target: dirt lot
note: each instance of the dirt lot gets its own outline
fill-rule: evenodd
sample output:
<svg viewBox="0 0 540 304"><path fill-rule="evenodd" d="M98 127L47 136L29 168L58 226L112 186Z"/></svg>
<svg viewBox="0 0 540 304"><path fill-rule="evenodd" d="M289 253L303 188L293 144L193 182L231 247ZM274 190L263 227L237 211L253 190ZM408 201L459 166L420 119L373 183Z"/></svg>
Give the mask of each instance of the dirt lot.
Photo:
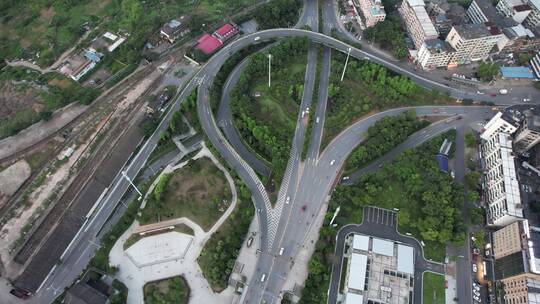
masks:
<svg viewBox="0 0 540 304"><path fill-rule="evenodd" d="M42 100L36 95L40 92L37 88L26 84L15 84L10 81L0 82L0 120L4 119L27 109L33 109L35 112L39 112L43 107Z"/></svg>

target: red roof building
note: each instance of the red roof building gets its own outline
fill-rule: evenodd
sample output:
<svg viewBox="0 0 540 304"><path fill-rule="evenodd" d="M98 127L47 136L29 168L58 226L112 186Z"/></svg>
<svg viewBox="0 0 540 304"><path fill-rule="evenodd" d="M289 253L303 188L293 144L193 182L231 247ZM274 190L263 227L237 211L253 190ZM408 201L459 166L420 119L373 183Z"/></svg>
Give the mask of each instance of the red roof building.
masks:
<svg viewBox="0 0 540 304"><path fill-rule="evenodd" d="M205 55L209 55L216 51L223 43L222 41L215 37L209 34L206 33L196 41L199 43L197 44L196 49L198 49L202 51Z"/></svg>
<svg viewBox="0 0 540 304"><path fill-rule="evenodd" d="M218 37L223 42L227 40L235 35L239 33L239 30L234 26L229 23L227 23L220 28L214 32L214 35Z"/></svg>

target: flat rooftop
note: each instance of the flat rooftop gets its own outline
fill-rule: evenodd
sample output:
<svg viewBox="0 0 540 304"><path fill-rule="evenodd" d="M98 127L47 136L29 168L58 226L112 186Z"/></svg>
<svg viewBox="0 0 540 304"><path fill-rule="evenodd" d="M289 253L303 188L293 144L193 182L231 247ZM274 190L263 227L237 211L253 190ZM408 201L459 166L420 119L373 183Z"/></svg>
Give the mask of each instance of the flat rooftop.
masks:
<svg viewBox="0 0 540 304"><path fill-rule="evenodd" d="M382 303L393 304L409 304L413 288L411 284L414 276L414 248L408 245L395 242L395 241L373 237L361 234L354 234L349 240L352 247L348 256L347 279L345 295L345 304L352 304Z"/></svg>

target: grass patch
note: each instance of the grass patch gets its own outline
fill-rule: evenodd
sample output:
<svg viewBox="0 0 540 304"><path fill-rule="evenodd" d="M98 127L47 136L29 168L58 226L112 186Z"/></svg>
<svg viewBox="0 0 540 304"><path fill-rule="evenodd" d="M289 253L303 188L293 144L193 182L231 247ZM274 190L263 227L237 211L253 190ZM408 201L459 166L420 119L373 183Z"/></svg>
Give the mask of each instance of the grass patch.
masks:
<svg viewBox="0 0 540 304"><path fill-rule="evenodd" d="M149 234L141 235L136 233L131 235L124 243L123 246L124 250L125 250L133 245L138 241L145 237L147 237L163 233L171 232L172 231L176 231L181 233L188 234L193 236L194 235L194 231L188 226L184 224L177 224L171 231L170 229L158 231L159 232Z"/></svg>
<svg viewBox="0 0 540 304"><path fill-rule="evenodd" d="M445 279L443 275L436 274L429 272L425 272L423 275L423 304L445 304Z"/></svg>
<svg viewBox="0 0 540 304"><path fill-rule="evenodd" d="M147 304L187 304L189 300L190 290L188 285L184 278L180 276L173 277L163 280L147 283L144 287L144 302Z"/></svg>
<svg viewBox="0 0 540 304"><path fill-rule="evenodd" d="M228 284L228 279L231 273L243 242L248 232L249 226L254 214L254 210L250 192L240 179L236 179L235 182L238 192L238 201L237 206L229 217L215 234L209 239L198 258L198 262L204 276L208 281L213 290L219 292L226 288Z"/></svg>
<svg viewBox="0 0 540 304"><path fill-rule="evenodd" d="M148 202L139 219L142 225L181 217L185 217L189 218L201 226L204 230L208 231L228 207L231 200L231 194L229 186L223 172L218 169L209 158L204 157L196 160L192 160L184 167L168 175L163 176L151 195Z"/></svg>

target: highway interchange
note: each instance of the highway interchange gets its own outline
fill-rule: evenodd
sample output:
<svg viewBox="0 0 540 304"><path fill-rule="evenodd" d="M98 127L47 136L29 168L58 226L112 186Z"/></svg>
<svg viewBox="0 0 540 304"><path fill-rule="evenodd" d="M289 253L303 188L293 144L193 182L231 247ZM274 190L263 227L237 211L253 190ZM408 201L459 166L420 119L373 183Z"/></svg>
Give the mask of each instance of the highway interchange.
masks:
<svg viewBox="0 0 540 304"><path fill-rule="evenodd" d="M201 67L194 77L177 96L156 130L123 170L131 177L135 177L144 166L150 154L156 146L161 133L168 125L174 112L178 111L183 100L198 88L197 112L203 129L214 147L251 190L255 208L262 210L256 214L260 219L261 253L257 262L257 270L249 283L242 303L279 303L282 288L296 256L306 237L308 231L317 225L313 221L318 213L325 211L325 205L340 169L350 152L363 140L365 131L379 119L385 116L401 114L406 108L388 110L359 121L346 129L333 140L323 152L319 151L320 141L324 119L331 49L347 53L350 47L352 57L370 60L409 77L423 87L447 93L454 97L490 101L501 104L508 103L506 98L521 98L519 91L510 97L481 95L471 92L459 90L416 74L377 55L360 50L351 45L321 33L298 29L271 29L243 36L223 48ZM306 134L307 120L299 115L285 177L280 189L277 202L273 206L262 183L253 169L236 147L222 132L209 106L209 89L215 76L224 62L233 54L258 41L269 41L286 37L305 37L324 46L317 104L315 115L323 120L314 126L312 134ZM130 185L119 174L101 201L97 204L94 212L72 242L61 263L57 265L44 282L36 295L30 299L29 303L48 303L65 287L69 285L82 271L99 245L99 232ZM431 136L489 115L491 111L483 107L422 107L416 108L417 115L463 115L464 119L445 124L435 124L423 130ZM310 50L307 68L305 89L300 110L310 106L315 79L316 53ZM331 28L342 29L335 12L334 1L324 0L323 5L323 29L326 34ZM299 22L310 23L313 29L317 27L318 11L316 1L307 1ZM312 139L305 162L300 160L304 138L311 135ZM405 144L416 145L430 138L421 134L415 134ZM470 302L470 297L459 298L465 303ZM461 289L470 293L470 288L464 285ZM285 249L283 255L277 255L281 247ZM290 196L290 204L285 202ZM306 211L301 209L306 204ZM265 279L260 282L264 273Z"/></svg>

